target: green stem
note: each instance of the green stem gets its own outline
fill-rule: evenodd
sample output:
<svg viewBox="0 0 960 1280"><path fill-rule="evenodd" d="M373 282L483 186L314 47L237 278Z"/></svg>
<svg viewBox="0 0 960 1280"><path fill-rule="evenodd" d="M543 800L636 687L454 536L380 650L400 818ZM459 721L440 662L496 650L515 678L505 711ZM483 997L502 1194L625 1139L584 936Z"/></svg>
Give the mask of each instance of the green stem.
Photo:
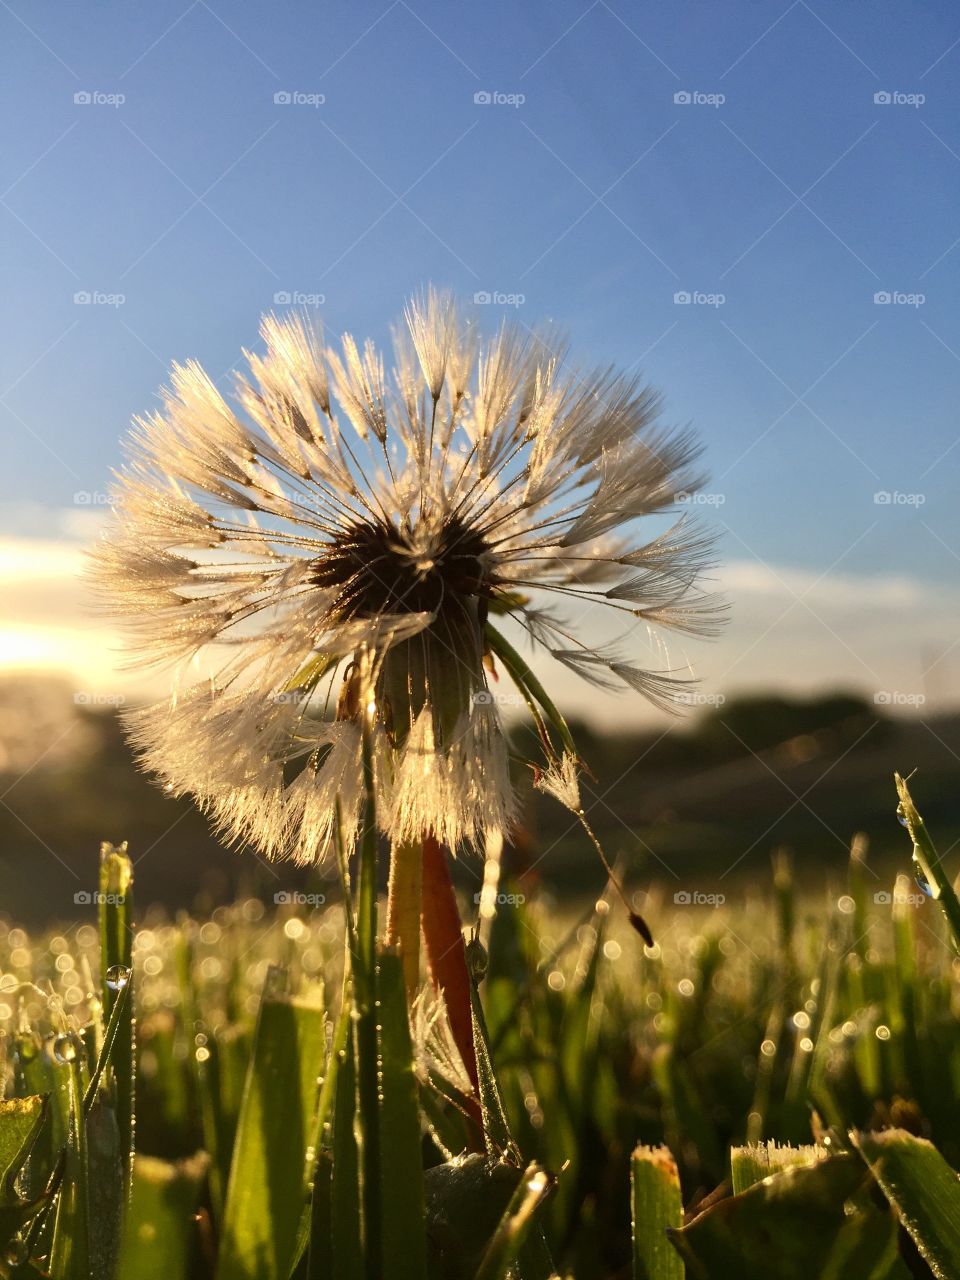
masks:
<svg viewBox="0 0 960 1280"><path fill-rule="evenodd" d="M420 942L423 857L421 843L417 842L395 842L391 845L385 944L399 948L402 963L407 1001L411 1005L417 993L419 982Z"/></svg>
<svg viewBox="0 0 960 1280"><path fill-rule="evenodd" d="M360 849L360 868L357 909L358 944L354 972L354 986L357 1011L356 1038L358 1065L358 1089L362 1142L364 1228L364 1246L367 1274L373 1280L381 1274L381 1194L379 1124L378 1055L376 994L377 966L377 889L378 837L376 818L372 750L368 721L363 715L363 761L364 799Z"/></svg>
<svg viewBox="0 0 960 1280"><path fill-rule="evenodd" d="M484 630L490 649L502 662L511 677L524 694L529 693L537 702L558 733L565 749L572 755L577 756L576 746L566 721L524 659L505 637L488 623Z"/></svg>
<svg viewBox="0 0 960 1280"><path fill-rule="evenodd" d="M955 948L960 952L960 903L949 878L943 870L940 858L912 799L906 781L898 774L894 774L900 803L898 811L904 819L913 844L913 861L929 886L930 896L939 902L951 932Z"/></svg>

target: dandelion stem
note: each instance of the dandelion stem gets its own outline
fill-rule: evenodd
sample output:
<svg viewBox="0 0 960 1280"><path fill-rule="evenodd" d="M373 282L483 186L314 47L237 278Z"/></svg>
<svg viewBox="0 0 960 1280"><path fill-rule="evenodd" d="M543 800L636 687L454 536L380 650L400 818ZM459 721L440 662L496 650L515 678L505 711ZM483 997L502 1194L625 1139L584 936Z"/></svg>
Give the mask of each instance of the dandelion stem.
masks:
<svg viewBox="0 0 960 1280"><path fill-rule="evenodd" d="M363 714L362 752L364 785L364 800L359 855L360 869L357 908L358 949L354 969L354 986L357 1012L356 1035L359 1104L362 1138L364 1244L370 1278L379 1274L381 1206L381 1176L379 1152L379 1105L377 1003L377 876L378 848L372 754L366 709ZM363 696L366 701L370 694L365 688Z"/></svg>
<svg viewBox="0 0 960 1280"><path fill-rule="evenodd" d="M469 976L460 919L446 851L433 836L427 836L423 842L423 888L421 914L424 941L431 977L435 988L442 992L453 1037L477 1096L479 1091L476 1057L474 1050ZM470 1100L468 1109L482 1132L482 1123L476 1098Z"/></svg>
<svg viewBox="0 0 960 1280"><path fill-rule="evenodd" d="M412 1003L417 991L419 979L421 896L423 875L423 852L420 842L395 842L391 845L388 890L386 944L400 949L408 1003Z"/></svg>

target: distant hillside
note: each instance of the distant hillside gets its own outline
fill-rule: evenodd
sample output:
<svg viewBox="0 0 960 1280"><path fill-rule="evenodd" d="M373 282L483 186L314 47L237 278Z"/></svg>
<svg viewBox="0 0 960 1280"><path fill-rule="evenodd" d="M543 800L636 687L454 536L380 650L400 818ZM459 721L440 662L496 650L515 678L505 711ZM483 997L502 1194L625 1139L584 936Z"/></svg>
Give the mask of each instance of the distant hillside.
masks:
<svg viewBox="0 0 960 1280"><path fill-rule="evenodd" d="M844 864L851 834L864 829L872 838L874 863L888 856L905 863L904 837L894 818L892 772L920 769L914 792L947 850L960 831L960 716L927 721L888 718L858 698L840 694L806 703L773 697L738 700L660 732L603 737L583 727L576 732L594 779L583 788L590 821L611 856L623 856L625 870L639 885L656 878L665 889L696 871L705 886L759 878L766 884L771 849L786 844L798 853L798 867ZM210 906L244 889L266 896L307 887L333 874L269 865L252 853L223 849L191 802L170 799L135 768L115 710L92 707L55 680L0 680L0 906L10 917L36 922L91 914L82 896L94 892L99 841L128 839L136 867L138 901L176 907ZM570 814L532 791L522 769L518 775L524 819L506 859L513 869L541 879L557 892L591 893L603 884L603 872L591 847ZM480 863L464 857L458 872L467 891L479 881ZM529 728L512 731L518 750L530 749Z"/></svg>

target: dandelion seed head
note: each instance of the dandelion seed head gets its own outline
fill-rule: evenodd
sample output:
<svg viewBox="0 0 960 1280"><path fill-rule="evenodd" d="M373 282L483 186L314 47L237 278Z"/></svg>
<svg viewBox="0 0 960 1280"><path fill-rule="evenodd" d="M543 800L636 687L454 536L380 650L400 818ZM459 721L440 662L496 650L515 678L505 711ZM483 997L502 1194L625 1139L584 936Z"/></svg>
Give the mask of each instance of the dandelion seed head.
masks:
<svg viewBox="0 0 960 1280"><path fill-rule="evenodd" d="M193 794L225 838L306 863L325 857L334 840L337 806L348 842L361 820L365 736L380 827L395 841L434 836L453 850L508 830L516 813L503 728L487 682L494 668L486 636L491 619L507 613L561 663L600 687L631 687L664 706L679 684L674 673L637 666L628 652L585 645L564 609L587 600L654 627L700 634L717 626L723 606L697 584L708 563L709 540L701 528L683 520L645 541L636 537L643 517L664 512L698 485L696 438L659 425L659 396L638 380L612 371L570 372L557 342L505 324L490 337L462 319L452 298L432 289L410 303L394 339L393 368L373 343L346 335L336 348L300 316L268 316L231 398L194 361L175 366L160 411L136 421L115 495L115 521L95 555L96 583L125 633L131 661L170 669L171 696L127 715L128 730L143 762L172 794ZM575 758L549 759L537 785L573 808L580 807Z"/></svg>

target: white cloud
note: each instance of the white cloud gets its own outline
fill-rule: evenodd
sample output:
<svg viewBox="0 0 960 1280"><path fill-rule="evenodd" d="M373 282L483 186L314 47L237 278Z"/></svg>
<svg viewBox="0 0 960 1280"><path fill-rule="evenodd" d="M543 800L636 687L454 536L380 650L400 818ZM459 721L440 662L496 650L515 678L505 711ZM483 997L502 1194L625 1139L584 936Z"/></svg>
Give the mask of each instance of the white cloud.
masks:
<svg viewBox="0 0 960 1280"><path fill-rule="evenodd" d="M823 574L816 570L734 561L718 572L718 586L731 602L730 624L717 642L707 643L672 640L665 654L648 645L643 627L593 629L587 616L583 638L598 641L622 635L623 647L651 666L686 674L688 656L705 692L728 694L758 689L805 693L849 687L870 695L881 690L925 693L929 707L945 703L950 689L949 670L960 663L960 644L953 650L960 599L958 591L896 575ZM118 632L95 609L89 585L83 579L84 543L102 523L102 512L55 512L21 508L15 511L22 532L0 537L0 592L5 605L0 625L0 670L35 669L65 672L80 689L112 693L157 695L164 687L164 677L121 670L122 652ZM532 664L568 713L610 726L664 721L635 694L598 694L548 657L536 656ZM10 527L11 508L0 512L0 527ZM39 527L58 536L36 536Z"/></svg>

